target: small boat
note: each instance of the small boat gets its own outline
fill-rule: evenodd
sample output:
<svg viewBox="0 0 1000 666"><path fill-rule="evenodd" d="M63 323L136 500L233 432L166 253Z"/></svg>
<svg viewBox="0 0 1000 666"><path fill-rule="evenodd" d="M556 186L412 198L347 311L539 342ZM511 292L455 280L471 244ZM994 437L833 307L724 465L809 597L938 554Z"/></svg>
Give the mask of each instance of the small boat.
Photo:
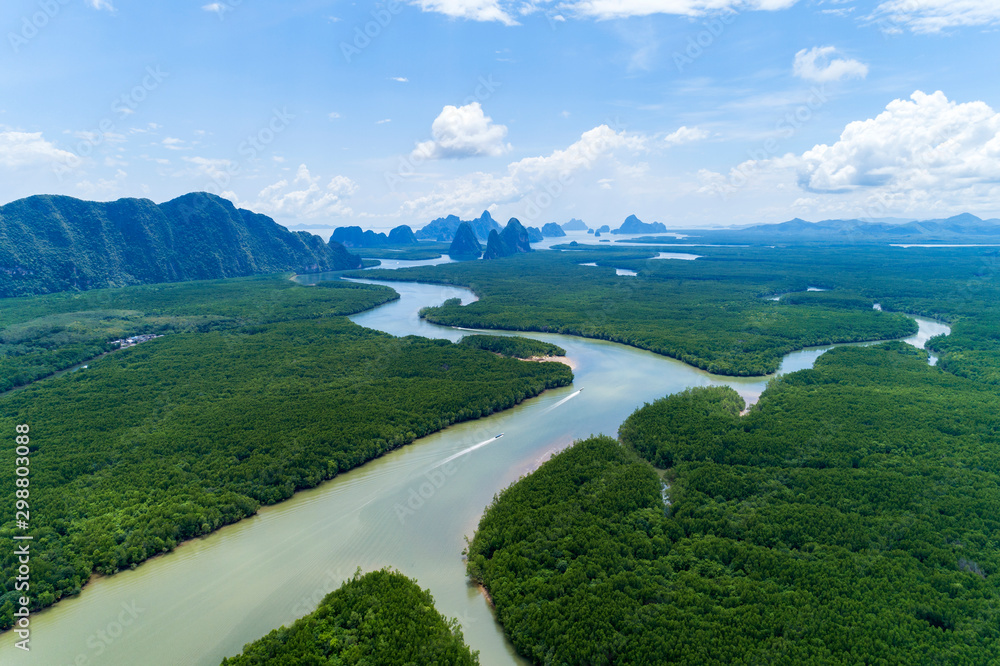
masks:
<svg viewBox="0 0 1000 666"><path fill-rule="evenodd" d="M504 433L501 433L497 435L496 434L495 439L498 439L504 436Z"/></svg>

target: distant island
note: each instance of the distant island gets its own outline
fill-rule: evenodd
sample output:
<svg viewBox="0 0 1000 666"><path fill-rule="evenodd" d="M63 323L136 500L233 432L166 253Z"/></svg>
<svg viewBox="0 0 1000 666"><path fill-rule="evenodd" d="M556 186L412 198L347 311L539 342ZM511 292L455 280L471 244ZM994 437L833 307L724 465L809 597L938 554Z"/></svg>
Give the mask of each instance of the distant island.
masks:
<svg viewBox="0 0 1000 666"><path fill-rule="evenodd" d="M541 231L544 237L562 237L566 236L564 229L555 223L548 223L542 226Z"/></svg>
<svg viewBox="0 0 1000 666"><path fill-rule="evenodd" d="M667 233L667 227L659 222L645 223L640 220L634 215L629 215L619 228L611 231L614 234L632 234L655 233ZM605 230L602 227L601 231Z"/></svg>
<svg viewBox="0 0 1000 666"><path fill-rule="evenodd" d="M419 240L434 240L442 242L448 242L452 241L462 221L457 215L451 215L436 219L415 233ZM481 217L467 221L479 240L486 241L491 231L500 231L501 227L492 217L488 210L484 210Z"/></svg>
<svg viewBox="0 0 1000 666"><path fill-rule="evenodd" d="M471 226L468 222L462 222L456 232L448 253L451 258L455 260L463 260L478 259L482 254L482 246L476 236Z"/></svg>
<svg viewBox="0 0 1000 666"><path fill-rule="evenodd" d="M349 248L378 248L382 247L415 245L419 242L410 227L406 225L400 225L391 230L389 234L375 232L371 230L362 230L360 226L337 227L331 237L332 241L338 242Z"/></svg>
<svg viewBox="0 0 1000 666"><path fill-rule="evenodd" d="M491 231L483 257L488 260L512 256L519 253L531 252L529 233L516 218L511 218L502 232Z"/></svg>

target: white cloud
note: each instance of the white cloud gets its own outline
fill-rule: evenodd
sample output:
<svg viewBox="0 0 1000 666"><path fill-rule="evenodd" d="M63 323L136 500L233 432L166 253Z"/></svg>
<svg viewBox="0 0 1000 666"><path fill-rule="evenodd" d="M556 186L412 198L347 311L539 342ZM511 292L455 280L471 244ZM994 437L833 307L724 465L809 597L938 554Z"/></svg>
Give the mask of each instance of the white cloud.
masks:
<svg viewBox="0 0 1000 666"><path fill-rule="evenodd" d="M530 14L539 11L546 11L553 21L565 21L565 15L603 19L610 19L661 14L699 16L718 11L746 11L757 10L770 11L786 9L796 4L799 0L535 0L531 3L520 0L410 0L424 11L441 13L451 17L480 21L495 21L510 25L519 25L513 16ZM559 13L551 13L554 7Z"/></svg>
<svg viewBox="0 0 1000 666"><path fill-rule="evenodd" d="M884 185L902 189L952 190L977 186L996 186L1000 181L1000 114L983 102L955 103L939 91L929 95L917 90L909 100L893 100L877 118L850 123L834 145L818 145L802 155L801 181L807 188L818 191L841 191Z"/></svg>
<svg viewBox="0 0 1000 666"><path fill-rule="evenodd" d="M328 114L328 117L331 121L334 120L341 118L341 114L337 112L332 112Z"/></svg>
<svg viewBox="0 0 1000 666"><path fill-rule="evenodd" d="M398 82L405 83L409 82L409 79L405 77L390 77L390 80Z"/></svg>
<svg viewBox="0 0 1000 666"><path fill-rule="evenodd" d="M111 12L115 11L113 4L108 0L86 0L88 5L95 9L100 10L105 10Z"/></svg>
<svg viewBox="0 0 1000 666"><path fill-rule="evenodd" d="M591 169L610 158L615 151L621 149L644 150L648 140L640 135L615 131L606 125L601 125L582 134L579 140L564 149L554 151L546 156L530 157L508 164L506 174L498 175L482 172L471 173L442 183L431 193L406 202L401 212L406 215L434 216L458 212L471 213L489 205L520 201L537 188L556 183L561 188L573 178L574 174Z"/></svg>
<svg viewBox="0 0 1000 666"><path fill-rule="evenodd" d="M1000 195L1000 113L981 101L958 103L950 100L941 92L927 94L917 90L910 98L893 100L877 117L848 124L835 143L817 145L800 155L792 154L767 159L746 161L725 174L704 171L699 174L703 194L722 194L728 197L752 197L754 192L809 192L811 197L796 199L799 206L819 201L824 212L858 216L882 216L888 214L923 214L929 211L995 211Z"/></svg>
<svg viewBox="0 0 1000 666"><path fill-rule="evenodd" d="M570 0L559 5L578 14L603 19L623 18L634 16L646 16L656 14L670 14L690 16L699 16L709 12L723 10L746 11L758 10L771 11L787 9L796 4L798 0Z"/></svg>
<svg viewBox="0 0 1000 666"><path fill-rule="evenodd" d="M102 133L97 131L77 131L71 133L74 137L86 143L96 146L102 143L122 143L127 140L125 136L119 133L111 132L106 132Z"/></svg>
<svg viewBox="0 0 1000 666"><path fill-rule="evenodd" d="M674 132L666 136L664 140L666 144L670 146L699 141L708 138L709 134L706 130L696 127L689 128L685 126L682 126Z"/></svg>
<svg viewBox="0 0 1000 666"><path fill-rule="evenodd" d="M350 179L344 176L335 176L323 186L321 177L312 175L305 164L299 166L291 183L284 179L262 189L253 202L239 202L231 192L226 195L239 205L259 213L286 218L314 218L322 216L349 216L354 213L344 200L357 191L357 185Z"/></svg>
<svg viewBox="0 0 1000 666"><path fill-rule="evenodd" d="M530 180L547 178L552 179L584 169L589 169L599 160L618 148L628 148L634 150L643 150L646 145L645 137L635 134L630 134L624 131L616 132L606 125L601 125L582 134L580 139L564 150L556 150L548 156L525 158L508 166L509 171L515 176Z"/></svg>
<svg viewBox="0 0 1000 666"><path fill-rule="evenodd" d="M485 115L479 102L473 102L460 108L447 104L432 125L432 140L419 143L413 151L413 155L430 159L453 158L461 158L484 155L497 156L509 151L510 145L504 142L508 130L506 126L493 123L491 118Z"/></svg>
<svg viewBox="0 0 1000 666"><path fill-rule="evenodd" d="M76 186L83 196L88 199L108 197L120 193L127 177L127 173L121 169L117 169L114 177L109 179L99 179L95 182L88 180L80 181Z"/></svg>
<svg viewBox="0 0 1000 666"><path fill-rule="evenodd" d="M501 8L501 0L412 0L414 4L426 12L435 12L444 14L450 17L479 21L497 21L507 25L518 25L517 21L513 18L507 9Z"/></svg>
<svg viewBox="0 0 1000 666"><path fill-rule="evenodd" d="M378 125L390 123L392 122L392 120L387 118L388 119L383 119L376 121L375 125L376 124Z"/></svg>
<svg viewBox="0 0 1000 666"><path fill-rule="evenodd" d="M988 26L1000 23L1000 3L995 0L887 0L880 3L870 18L886 32L900 32L902 27L907 27L915 33L936 33L952 28L972 26Z"/></svg>
<svg viewBox="0 0 1000 666"><path fill-rule="evenodd" d="M78 158L72 153L58 149L55 145L44 139L41 132L31 133L0 129L0 166L13 169L27 166L42 165L57 162L64 164L74 163Z"/></svg>
<svg viewBox="0 0 1000 666"><path fill-rule="evenodd" d="M202 10L219 14L221 14L229 8L222 3L214 2L201 6Z"/></svg>
<svg viewBox="0 0 1000 666"><path fill-rule="evenodd" d="M185 150L184 141L178 138L172 137L166 137L161 142L163 146L169 149L174 150Z"/></svg>
<svg viewBox="0 0 1000 666"><path fill-rule="evenodd" d="M212 158L206 158L198 156L192 157L185 156L182 160L194 166L194 175L202 176L206 177L216 183L224 182L228 182L231 178L230 174L237 168L232 161L228 159ZM190 175L192 174L183 172L177 175Z"/></svg>
<svg viewBox="0 0 1000 666"><path fill-rule="evenodd" d="M847 78L865 78L868 73L868 66L858 60L833 57L838 53L836 48L831 46L800 50L795 56L793 66L793 71L796 76L803 79L818 82L826 82L837 81Z"/></svg>

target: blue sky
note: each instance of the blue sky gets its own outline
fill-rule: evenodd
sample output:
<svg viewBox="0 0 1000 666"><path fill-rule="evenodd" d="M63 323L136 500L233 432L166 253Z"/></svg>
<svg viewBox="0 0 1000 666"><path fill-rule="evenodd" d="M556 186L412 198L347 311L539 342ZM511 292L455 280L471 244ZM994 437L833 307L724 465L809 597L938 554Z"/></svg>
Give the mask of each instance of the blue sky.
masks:
<svg viewBox="0 0 1000 666"><path fill-rule="evenodd" d="M937 217L968 211L987 217L1000 215L1000 4L994 0L497 0L425 0L371 4L319 0L152 2L120 0L6 0L0 10L0 202L45 192L102 200L134 196L163 201L190 191L209 190L285 223L419 227L440 214L476 215L487 207L499 220L514 216L536 225L579 217L592 226L620 223L630 213L677 228L840 217Z"/></svg>

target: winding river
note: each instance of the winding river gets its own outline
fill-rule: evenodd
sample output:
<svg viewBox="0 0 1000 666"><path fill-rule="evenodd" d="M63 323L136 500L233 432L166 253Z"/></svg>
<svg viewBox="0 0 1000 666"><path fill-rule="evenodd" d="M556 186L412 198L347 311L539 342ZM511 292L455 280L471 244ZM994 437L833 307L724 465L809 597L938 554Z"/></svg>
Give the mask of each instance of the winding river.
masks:
<svg viewBox="0 0 1000 666"><path fill-rule="evenodd" d="M223 658L240 652L244 644L311 611L322 597L354 573L391 565L430 589L442 614L459 619L468 643L479 652L484 666L527 663L516 655L477 588L467 582L461 552L493 495L575 440L597 433L614 434L625 417L644 403L691 386L730 384L749 402L756 402L768 379L717 377L668 358L614 343L552 334L525 334L564 347L576 373L574 385L547 392L512 409L428 436L275 506L263 507L257 515L181 546L132 570L92 580L82 594L32 616L31 653L15 649L12 631L0 636L0 663L5 665L64 666L89 664L135 666L218 665ZM410 283L390 283L402 298L351 318L359 324L398 335L412 334L457 340L467 331L432 325L418 318L418 309L458 296L466 304L476 297L467 289ZM782 361L782 373L809 367L829 346L792 353ZM918 318L921 332L908 341L921 347L929 336L949 332L946 326Z"/></svg>

